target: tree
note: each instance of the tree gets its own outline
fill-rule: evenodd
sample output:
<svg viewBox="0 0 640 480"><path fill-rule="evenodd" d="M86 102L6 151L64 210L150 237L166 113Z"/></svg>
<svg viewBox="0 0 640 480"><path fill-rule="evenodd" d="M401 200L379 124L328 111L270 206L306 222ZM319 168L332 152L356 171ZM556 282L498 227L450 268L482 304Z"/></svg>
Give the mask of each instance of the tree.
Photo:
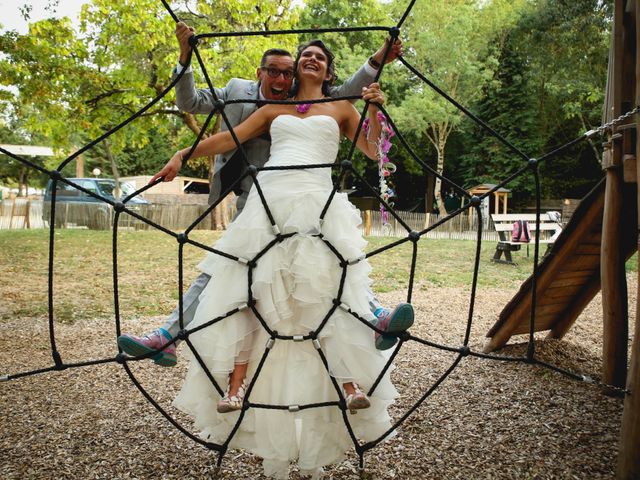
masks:
<svg viewBox="0 0 640 480"><path fill-rule="evenodd" d="M597 0L561 1L536 0L529 2L520 19L508 35L499 58L499 66L492 82L488 84L485 98L476 106L483 118L530 156L537 156L580 135L601 122L607 67L607 57L611 17L610 3ZM544 194L551 197L582 196L601 175L598 150L594 144L585 143L562 155L542 164ZM475 128L474 136L467 139L470 153L464 157L465 177L469 183L505 177L523 164L493 138L477 136L480 132ZM510 186L525 198L533 193L533 184L528 177L519 177Z"/></svg>
<svg viewBox="0 0 640 480"><path fill-rule="evenodd" d="M525 153L538 152L543 148L544 142L539 135L538 126L538 118L532 111L533 98L527 94L532 91L532 79L527 73L527 59L512 44L509 36L499 54L499 65L492 81L486 84L484 96L474 107L475 112L493 128L511 143ZM501 143L498 139L488 134L480 127L469 121L462 126L468 130L464 140L467 145L467 152L460 157L465 183L469 185L484 183L496 183L522 167L524 160ZM512 191L524 196L534 193L535 188L530 176L518 176L508 186Z"/></svg>
<svg viewBox="0 0 640 480"><path fill-rule="evenodd" d="M451 96L464 105L469 105L481 98L484 85L491 80L497 65L495 43L500 43L508 28L516 20L520 1L509 2L505 0L481 1L461 0L447 1L440 0L431 2L419 2L415 4L402 30L408 50L405 55L407 61ZM463 117L462 113L419 80L414 78L413 86L400 106L391 110L400 127L416 131L429 140L435 150L437 158L436 171L440 174L445 174L445 148L452 131L460 126ZM437 178L435 186L436 202L441 213L446 212L442 196L442 182Z"/></svg>
<svg viewBox="0 0 640 480"><path fill-rule="evenodd" d="M84 145L120 123L153 99L170 84L170 73L177 61L178 49L174 34L174 22L157 0L134 0L127 2L114 2L110 0L94 0L82 8L80 29L76 32L68 18L47 20L31 23L27 36L8 31L0 36L0 84L15 89L12 111L3 106L4 116L13 116L24 131L45 136L50 146L69 150L72 145ZM290 8L288 1L254 3L241 0L211 1L196 1L194 12L176 12L197 28L198 33L214 31L235 31L289 28L296 19L296 10ZM109 146L118 162L124 159L136 161L131 155L121 157L122 152L143 148L153 142L156 135L170 138L171 149L195 139L185 128L197 133L202 125L194 116L180 112L174 107L174 96L172 92L141 116L109 139ZM233 76L252 76L265 48L283 43L281 38L260 37L242 37L204 42L200 48L213 84L221 87ZM107 151L103 143L102 148L93 152L94 156L105 156ZM296 39L286 39L285 46L294 43ZM206 160L192 166L209 165ZM132 171L136 166L128 165L125 170Z"/></svg>

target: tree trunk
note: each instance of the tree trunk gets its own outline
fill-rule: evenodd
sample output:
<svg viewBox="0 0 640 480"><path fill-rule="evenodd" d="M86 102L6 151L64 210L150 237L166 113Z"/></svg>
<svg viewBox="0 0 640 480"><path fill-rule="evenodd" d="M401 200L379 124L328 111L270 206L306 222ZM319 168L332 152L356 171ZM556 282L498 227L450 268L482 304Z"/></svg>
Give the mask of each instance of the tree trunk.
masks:
<svg viewBox="0 0 640 480"><path fill-rule="evenodd" d="M183 117L183 119L188 128L193 131L196 135L200 133L201 127L193 114L185 113Z"/></svg>
<svg viewBox="0 0 640 480"><path fill-rule="evenodd" d="M108 139L105 139L104 142L105 152L108 159L111 165L112 172L115 182L115 188L114 197L119 200L121 195L120 183L119 178L119 173L116 161L112 153Z"/></svg>
<svg viewBox="0 0 640 480"><path fill-rule="evenodd" d="M434 212L433 204L434 196L434 192L435 176L430 173L426 174L427 181L427 185L425 197L425 212L429 214Z"/></svg>
<svg viewBox="0 0 640 480"><path fill-rule="evenodd" d="M84 159L83 155L80 155L76 157L76 176L77 178L81 178L85 177L84 168ZM74 146L76 150L78 148Z"/></svg>
<svg viewBox="0 0 640 480"><path fill-rule="evenodd" d="M438 177L436 177L435 186L435 196L438 209L440 215L446 215L447 213L442 196L442 180ZM444 167L444 145L441 141L437 148L437 165L436 170L438 174L443 175Z"/></svg>
<svg viewBox="0 0 640 480"><path fill-rule="evenodd" d="M27 197L26 184L27 170L26 166L22 166L20 167L19 178L18 197Z"/></svg>

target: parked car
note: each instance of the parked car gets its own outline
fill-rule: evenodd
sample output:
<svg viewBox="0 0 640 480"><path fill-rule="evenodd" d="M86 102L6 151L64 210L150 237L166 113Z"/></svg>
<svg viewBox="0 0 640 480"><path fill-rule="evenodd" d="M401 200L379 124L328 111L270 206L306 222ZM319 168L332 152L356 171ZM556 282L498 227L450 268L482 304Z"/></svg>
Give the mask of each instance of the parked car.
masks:
<svg viewBox="0 0 640 480"><path fill-rule="evenodd" d="M111 227L114 215L113 206L63 182L58 181L56 192L56 214L55 223L57 227L73 224L77 226L86 226L91 229L107 229ZM114 179L96 178L67 178L72 182L91 192L111 200L116 201L116 183ZM52 188L53 183L51 179L47 185L43 200L43 220L49 223L51 212ZM140 210L150 203L144 199L137 196L127 202L127 208L134 210ZM124 198L136 190L130 183L120 182L120 198ZM140 222L136 218L134 222Z"/></svg>

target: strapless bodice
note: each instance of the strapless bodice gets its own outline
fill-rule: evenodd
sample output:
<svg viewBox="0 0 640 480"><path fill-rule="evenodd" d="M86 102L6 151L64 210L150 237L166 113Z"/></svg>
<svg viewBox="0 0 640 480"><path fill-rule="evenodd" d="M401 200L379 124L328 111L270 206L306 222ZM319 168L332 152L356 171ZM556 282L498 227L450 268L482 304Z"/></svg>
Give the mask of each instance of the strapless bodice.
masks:
<svg viewBox="0 0 640 480"><path fill-rule="evenodd" d="M287 114L276 117L272 123L270 131L272 141L269 160L265 163L265 167L310 166L320 164L334 164L338 152L340 135L339 126L333 117L322 115L299 117ZM258 181L265 192L288 194L292 195L310 190L332 190L331 167L320 168L307 168L268 170L261 171L258 176Z"/></svg>
<svg viewBox="0 0 640 480"><path fill-rule="evenodd" d="M305 165L323 163L332 163L335 159L338 152L340 133L339 126L334 118L326 115L315 115L304 117L298 117L291 115L279 115L271 124L271 136L272 142L268 166Z"/></svg>

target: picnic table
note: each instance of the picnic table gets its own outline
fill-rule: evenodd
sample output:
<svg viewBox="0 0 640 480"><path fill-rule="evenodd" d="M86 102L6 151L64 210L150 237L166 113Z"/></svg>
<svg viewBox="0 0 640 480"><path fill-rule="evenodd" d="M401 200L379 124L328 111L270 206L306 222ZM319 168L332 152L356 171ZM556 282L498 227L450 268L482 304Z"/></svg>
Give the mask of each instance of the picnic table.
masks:
<svg viewBox="0 0 640 480"><path fill-rule="evenodd" d="M511 214L492 214L491 217L500 240L496 246L496 250L492 259L493 262L515 265L511 253L515 251L519 251L523 245L527 245L527 257L529 244L535 243L536 221L536 214L524 214L513 213ZM562 230L562 225L560 221L560 214L557 212L540 213L540 237L539 244L547 244L547 253ZM513 228L513 224L520 220L526 221L529 225L531 236L530 242L517 242L513 241L511 236Z"/></svg>

